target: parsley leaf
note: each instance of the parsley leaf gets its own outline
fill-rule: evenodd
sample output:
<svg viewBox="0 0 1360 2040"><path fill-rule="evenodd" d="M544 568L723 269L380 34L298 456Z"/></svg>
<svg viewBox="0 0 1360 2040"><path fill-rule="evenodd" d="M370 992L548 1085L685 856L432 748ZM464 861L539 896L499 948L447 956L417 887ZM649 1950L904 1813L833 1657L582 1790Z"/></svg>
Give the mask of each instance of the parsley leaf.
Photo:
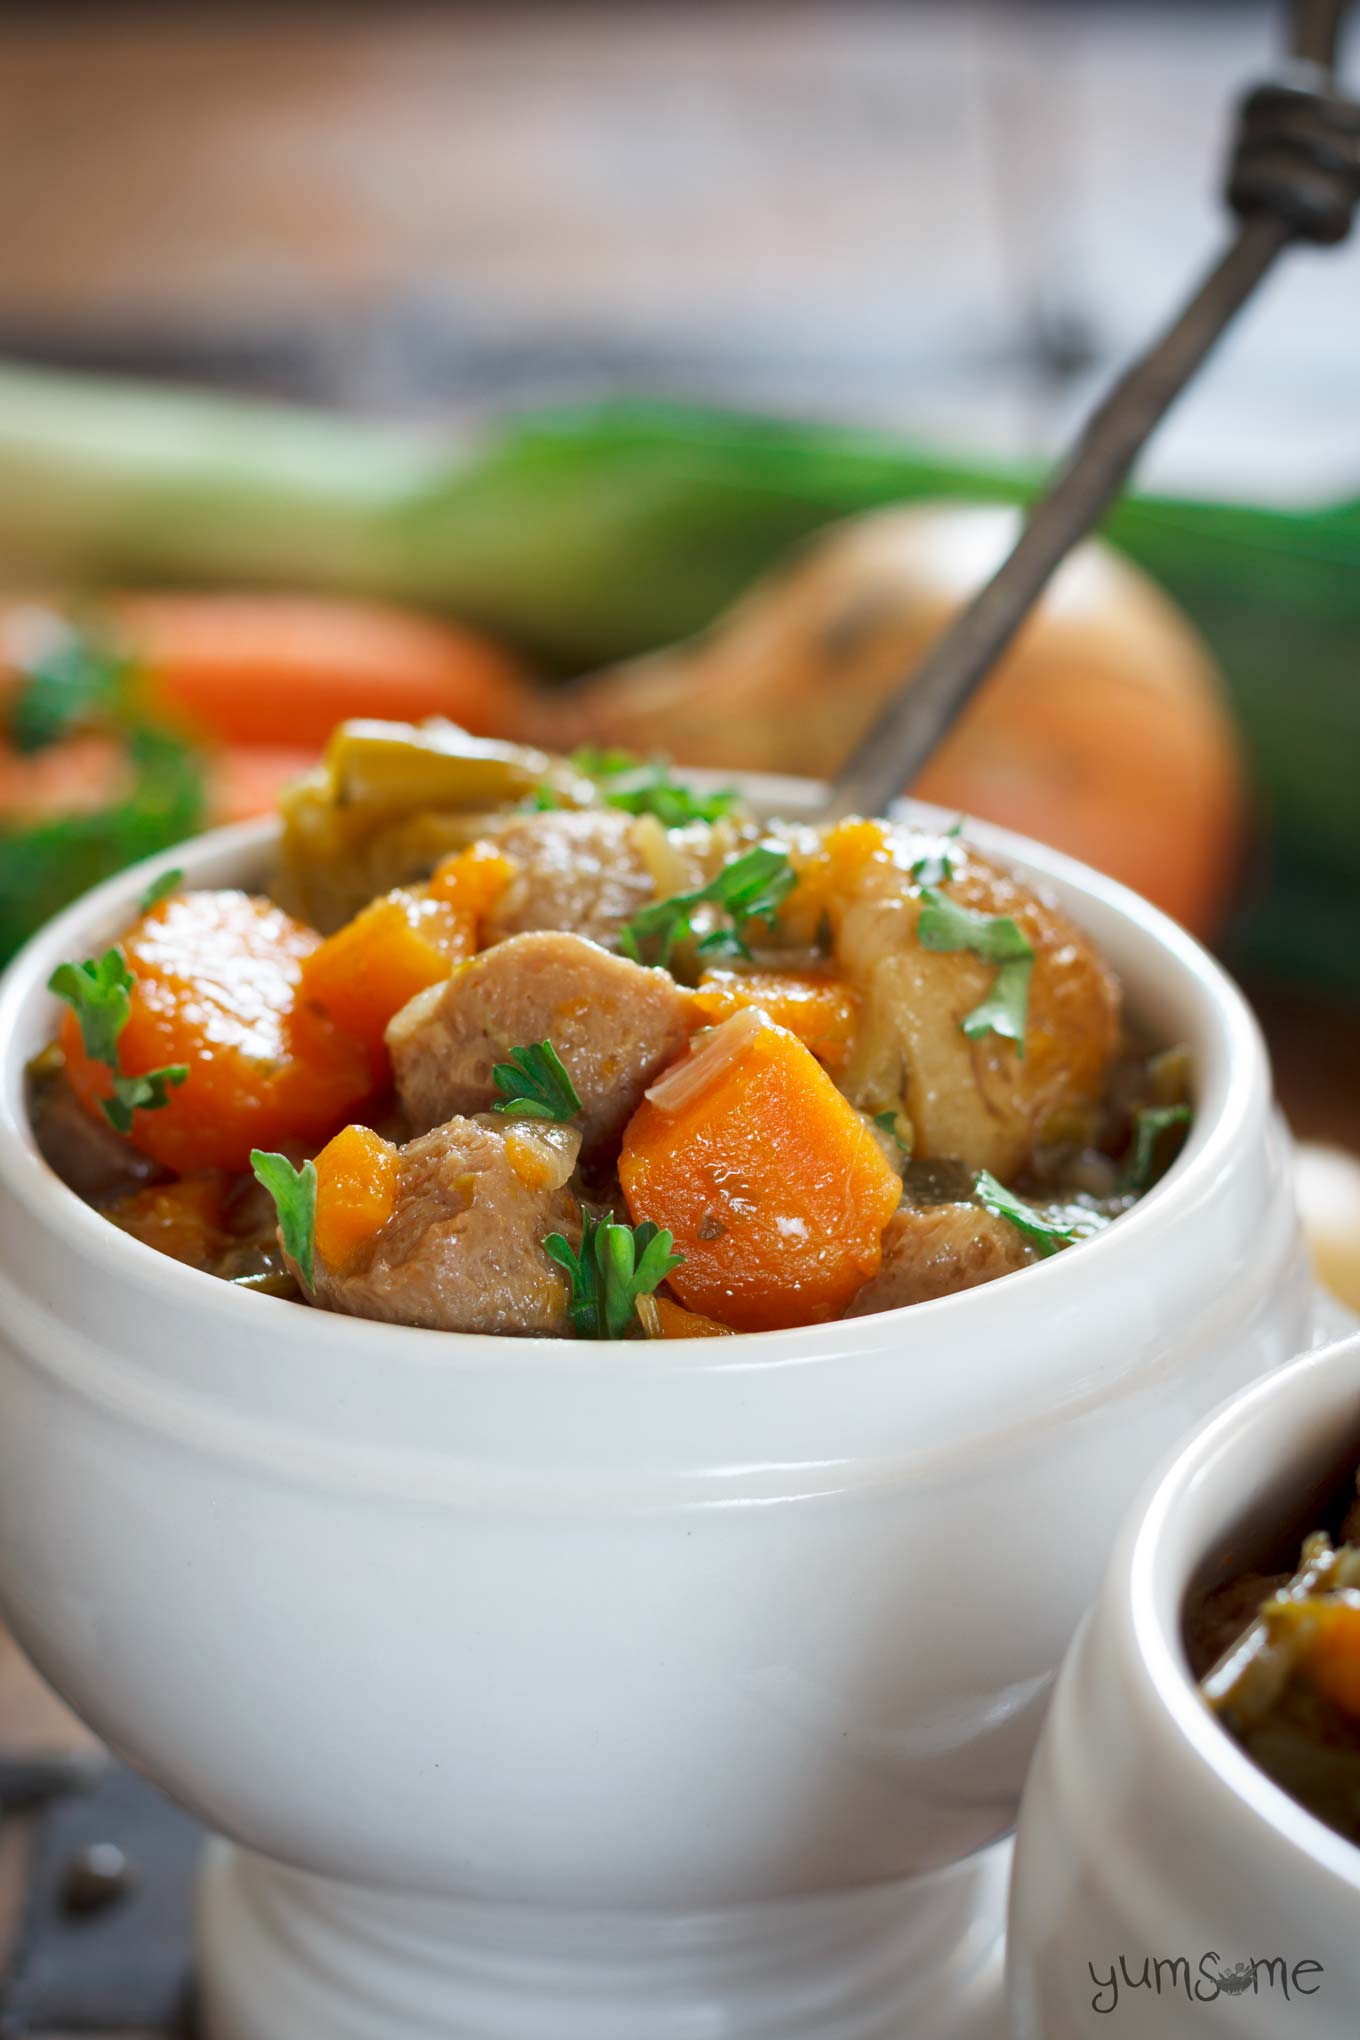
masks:
<svg viewBox="0 0 1360 2040"><path fill-rule="evenodd" d="M721 789L703 796L673 778L664 762L617 774L602 792L606 805L637 815L649 814L657 817L668 830L696 821L713 823L729 813L739 797L736 788Z"/></svg>
<svg viewBox="0 0 1360 2040"><path fill-rule="evenodd" d="M637 1299L651 1294L686 1257L673 1252L673 1235L646 1220L635 1228L606 1219L595 1219L583 1213L583 1233L580 1254L575 1253L563 1235L554 1232L544 1240L545 1251L570 1276L571 1288L570 1315L578 1338L622 1339L638 1321Z"/></svg>
<svg viewBox="0 0 1360 2040"><path fill-rule="evenodd" d="M635 815L655 815L668 830L697 821L712 823L727 815L740 798L736 788L726 788L702 795L675 778L663 759L645 765L629 752L582 747L572 754L570 763L583 775L597 782L597 792L604 804ZM555 789L545 783L534 789L521 804L527 811L548 811L562 806Z"/></svg>
<svg viewBox="0 0 1360 2040"><path fill-rule="evenodd" d="M961 1021L962 1032L972 1040L990 1031L1013 1041L1023 1058L1030 981L1034 960L1033 948L1015 921L1010 916L987 916L968 908L928 886L922 888L923 905L918 923L918 937L924 947L941 953L968 950L999 967L989 994Z"/></svg>
<svg viewBox="0 0 1360 2040"><path fill-rule="evenodd" d="M71 729L121 705L131 668L123 657L57 617L35 613L29 644L20 646L17 663L19 686L8 715L8 733L16 751L32 754L56 743Z"/></svg>
<svg viewBox="0 0 1360 2040"><path fill-rule="evenodd" d="M640 762L636 754L622 749L607 749L586 745L577 748L571 755L570 763L583 776L594 779L610 778L636 770Z"/></svg>
<svg viewBox="0 0 1360 2040"><path fill-rule="evenodd" d="M85 1052L92 1060L105 1063L113 1070L117 1065L117 1043L130 1011L130 995L133 979L121 951L113 947L98 959L60 964L48 980L48 989L72 1007L78 1023Z"/></svg>
<svg viewBox="0 0 1360 2040"><path fill-rule="evenodd" d="M86 1055L108 1067L113 1081L111 1095L100 1102L103 1112L116 1131L125 1135L130 1131L135 1110L159 1109L167 1103L170 1089L183 1083L188 1075L187 1065L172 1065L138 1075L125 1075L119 1067L118 1041L129 1016L133 977L120 950L112 948L98 959L60 964L49 978L48 989L71 1006L76 1017Z"/></svg>
<svg viewBox="0 0 1360 2040"><path fill-rule="evenodd" d="M581 1101L573 1082L550 1040L512 1048L509 1062L494 1064L492 1074L496 1087L503 1095L492 1109L498 1113L513 1113L518 1117L568 1121L581 1110Z"/></svg>
<svg viewBox="0 0 1360 2040"><path fill-rule="evenodd" d="M250 1154L251 1166L256 1179L273 1199L283 1246L302 1274L309 1289L315 1286L315 1227L317 1176L315 1161L308 1159L298 1171L283 1154L253 1149Z"/></svg>
<svg viewBox="0 0 1360 2040"><path fill-rule="evenodd" d="M899 1113L891 1108L873 1115L873 1124L893 1138L903 1158L910 1157L912 1150L910 1142L904 1140L899 1129Z"/></svg>
<svg viewBox="0 0 1360 2040"><path fill-rule="evenodd" d="M964 817L960 816L942 838L943 849L925 854L910 867L910 877L920 885L933 888L949 882L954 876L953 862L949 846L960 838L964 825Z"/></svg>
<svg viewBox="0 0 1360 2040"><path fill-rule="evenodd" d="M180 888L184 878L183 870L176 867L165 871L149 883L139 900L139 910L144 914L162 900Z"/></svg>
<svg viewBox="0 0 1360 2040"><path fill-rule="evenodd" d="M712 931L699 944L700 954L750 956L744 933L749 921L772 922L797 879L785 851L762 844L731 862L702 888L652 903L632 918L620 932L620 946L625 954L641 962L644 950L655 945L657 961L666 965L676 941L690 933L693 911L702 904L714 903L726 911L734 925Z"/></svg>
<svg viewBox="0 0 1360 2040"><path fill-rule="evenodd" d="M1140 1196L1148 1189L1154 1179L1159 1141L1163 1133L1174 1126L1188 1126L1192 1117L1189 1105L1179 1104L1174 1106L1141 1108L1135 1113L1132 1142L1120 1178L1120 1189Z"/></svg>
<svg viewBox="0 0 1360 2040"><path fill-rule="evenodd" d="M989 1213L1010 1222L1044 1258L1101 1230L1110 1222L1103 1214L1078 1204L1041 1208L1032 1206L1004 1186L989 1171L981 1170L976 1177L975 1190L978 1200Z"/></svg>

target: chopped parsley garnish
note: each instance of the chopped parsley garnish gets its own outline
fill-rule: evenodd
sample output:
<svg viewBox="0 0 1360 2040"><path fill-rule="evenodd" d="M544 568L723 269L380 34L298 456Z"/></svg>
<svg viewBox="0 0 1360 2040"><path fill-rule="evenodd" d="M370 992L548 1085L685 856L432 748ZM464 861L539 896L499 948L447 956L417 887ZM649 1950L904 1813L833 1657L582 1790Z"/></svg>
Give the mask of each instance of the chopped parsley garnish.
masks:
<svg viewBox="0 0 1360 2040"><path fill-rule="evenodd" d="M638 1324L637 1298L650 1295L686 1257L673 1252L673 1235L646 1220L635 1228L606 1219L595 1219L583 1213L583 1236L579 1254L575 1253L563 1235L554 1232L543 1241L548 1256L568 1273L571 1285L570 1316L578 1338L622 1339Z"/></svg>
<svg viewBox="0 0 1360 2040"><path fill-rule="evenodd" d="M758 846L725 866L704 887L655 902L639 911L620 931L620 948L637 962L655 950L654 960L666 965L676 942L691 932L693 912L703 904L715 904L727 913L733 925L711 931L697 944L701 955L751 956L744 934L750 921L772 922L797 879L786 852L769 846Z"/></svg>
<svg viewBox="0 0 1360 2040"><path fill-rule="evenodd" d="M1039 1208L1031 1205L1001 1184L989 1171L981 1170L976 1177L975 1190L978 1200L988 1212L1011 1223L1041 1255L1047 1257L1070 1245L1103 1229L1110 1221L1103 1213L1075 1204Z"/></svg>
<svg viewBox="0 0 1360 2040"><path fill-rule="evenodd" d="M943 836L943 849L925 854L910 867L910 877L921 886L934 888L951 881L954 875L953 861L949 846L960 838L964 825L964 817L960 816Z"/></svg>
<svg viewBox="0 0 1360 2040"><path fill-rule="evenodd" d="M510 1052L510 1061L493 1065L492 1078L502 1096L492 1109L499 1113L564 1122L581 1111L581 1101L572 1080L550 1040L514 1048Z"/></svg>
<svg viewBox="0 0 1360 2040"><path fill-rule="evenodd" d="M734 787L701 794L673 777L665 761L642 762L629 752L598 750L587 747L572 753L571 763L579 772L597 782L597 791L604 804L635 815L654 815L668 830L694 822L714 823L730 812L740 796ZM549 811L561 806L560 796L546 782L534 789L521 805L528 811Z"/></svg>
<svg viewBox="0 0 1360 2040"><path fill-rule="evenodd" d="M571 754L570 763L583 776L597 780L610 778L636 770L640 762L636 754L622 749L607 749L587 745L579 747Z"/></svg>
<svg viewBox="0 0 1360 2040"><path fill-rule="evenodd" d="M900 1129L900 1116L897 1111L889 1109L873 1115L873 1124L893 1138L903 1158L909 1158L912 1151L910 1142L903 1139Z"/></svg>
<svg viewBox="0 0 1360 2040"><path fill-rule="evenodd" d="M1120 1190L1140 1195L1150 1187L1155 1175L1159 1143L1162 1135L1172 1127L1189 1125L1192 1115L1188 1105L1142 1108L1135 1112L1131 1145L1120 1176Z"/></svg>
<svg viewBox="0 0 1360 2040"><path fill-rule="evenodd" d="M692 822L713 823L728 814L738 799L736 788L720 789L708 794L700 794L673 778L664 762L616 775L602 790L606 805L637 815L649 814L658 818L666 828L677 828Z"/></svg>
<svg viewBox="0 0 1360 2040"><path fill-rule="evenodd" d="M273 1199L283 1246L303 1276L308 1288L314 1288L317 1173L315 1162L309 1159L297 1170L283 1154L253 1149L250 1155L251 1167L257 1180Z"/></svg>
<svg viewBox="0 0 1360 2040"><path fill-rule="evenodd" d="M139 900L139 911L146 913L163 899L178 890L184 879L184 871L176 867L163 872L149 883Z"/></svg>
<svg viewBox="0 0 1360 2040"><path fill-rule="evenodd" d="M20 645L17 662L19 683L8 714L8 733L16 751L32 754L56 743L72 729L122 708L130 669L128 662L114 651L59 618L36 614L31 648Z"/></svg>
<svg viewBox="0 0 1360 2040"><path fill-rule="evenodd" d="M962 1032L972 1040L990 1032L1015 1042L1018 1054L1023 1056L1030 981L1034 960L1034 949L1015 921L1010 916L987 916L953 901L930 886L922 888L923 904L918 924L918 936L923 946L937 952L969 951L999 967L988 995L961 1021Z"/></svg>
<svg viewBox="0 0 1360 2040"><path fill-rule="evenodd" d="M134 1111L159 1109L167 1103L170 1089L183 1083L188 1075L187 1065L171 1065L132 1077L120 1071L117 1044L130 1013L130 994L134 979L120 950L112 948L97 960L64 963L53 971L47 988L70 1005L76 1017L87 1057L107 1065L113 1081L112 1094L99 1102L109 1122L121 1135L130 1132Z"/></svg>

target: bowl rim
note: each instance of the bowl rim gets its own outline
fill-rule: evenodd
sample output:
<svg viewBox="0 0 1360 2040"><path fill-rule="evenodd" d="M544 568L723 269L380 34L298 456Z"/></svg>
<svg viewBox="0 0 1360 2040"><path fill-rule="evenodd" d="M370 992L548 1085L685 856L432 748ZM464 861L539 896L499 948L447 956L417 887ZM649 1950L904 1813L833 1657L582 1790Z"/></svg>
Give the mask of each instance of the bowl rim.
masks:
<svg viewBox="0 0 1360 2040"><path fill-rule="evenodd" d="M1206 1480L1249 1451L1264 1427L1278 1421L1280 1407L1296 1400L1316 1414L1318 1406L1346 1396L1360 1413L1360 1329L1295 1359L1232 1397L1183 1443L1155 1480L1144 1506L1135 1509L1132 1525L1112 1566L1121 1576L1120 1606L1128 1621L1137 1673L1156 1704L1160 1723L1221 1803L1230 1802L1285 1850L1299 1868L1360 1894L1360 1848L1301 1805L1248 1755L1202 1700L1183 1646L1181 1626L1186 1597L1214 1526L1191 1536L1181 1525Z"/></svg>
<svg viewBox="0 0 1360 2040"><path fill-rule="evenodd" d="M259 1331L262 1311L288 1312L291 1344L321 1336L348 1349L382 1342L407 1365L426 1359L443 1370L487 1364L492 1350L499 1370L636 1371L636 1347L630 1342L452 1333L299 1309L288 1301L237 1291L120 1233L62 1182L38 1154L23 1105L22 1018L58 961L108 941L151 881L172 870L258 863L278 833L278 817L266 817L207 832L128 867L79 898L29 939L0 977L0 1185L47 1231L66 1236L71 1250L157 1301L172 1298ZM1257 1023L1235 983L1194 937L1140 895L1069 856L1004 829L969 818L969 837L1043 888L1058 886L1077 897L1067 908L1079 922L1083 903L1114 917L1161 951L1214 1036L1218 1096L1200 1100L1187 1144L1165 1177L1110 1228L1081 1243L1076 1255L1051 1256L1022 1270L1036 1314L1062 1299L1075 1260L1095 1278L1118 1256L1149 1250L1176 1232L1190 1208L1232 1169L1234 1151L1269 1102L1269 1068ZM742 1373L814 1363L887 1340L909 1319L914 1337L968 1324L976 1333L991 1317L999 1339L1014 1298L1013 1277L945 1297L863 1317L783 1330L660 1342L649 1354L649 1366L675 1373ZM769 815L815 804L816 782L694 772L693 777L736 783ZM913 799L894 803L891 817L943 828L955 819L953 811Z"/></svg>

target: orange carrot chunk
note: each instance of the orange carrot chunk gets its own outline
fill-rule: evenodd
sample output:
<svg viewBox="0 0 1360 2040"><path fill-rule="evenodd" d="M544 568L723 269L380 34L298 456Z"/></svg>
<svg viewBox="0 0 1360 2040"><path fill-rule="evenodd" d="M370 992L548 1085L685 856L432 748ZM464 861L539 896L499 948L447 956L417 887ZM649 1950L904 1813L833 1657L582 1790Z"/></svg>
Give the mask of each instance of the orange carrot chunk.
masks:
<svg viewBox="0 0 1360 2040"><path fill-rule="evenodd" d="M470 959L479 948L484 919L512 874L508 861L490 844L479 843L442 861L427 884L398 889L370 903L307 958L302 969L303 992L349 1033L365 1043L380 1077L388 1072L384 1033L391 1020L416 994L449 977L457 965Z"/></svg>
<svg viewBox="0 0 1360 2040"><path fill-rule="evenodd" d="M153 703L185 715L204 735L228 742L320 750L337 724L351 717L379 715L398 720L442 715L478 732L503 732L516 728L532 707L521 673L507 653L472 630L396 608L332 598L259 591L167 592L126 594L110 604L114 628L147 674Z"/></svg>
<svg viewBox="0 0 1360 2040"><path fill-rule="evenodd" d="M317 1177L314 1236L316 1251L331 1272L343 1272L394 1213L400 1161L395 1147L369 1128L350 1124L334 1137L316 1158Z"/></svg>
<svg viewBox="0 0 1360 2040"><path fill-rule="evenodd" d="M442 860L430 878L427 889L432 898L446 900L475 922L475 946L481 946L482 924L514 874L514 867L492 842L480 841Z"/></svg>
<svg viewBox="0 0 1360 2040"><path fill-rule="evenodd" d="M118 1042L119 1069L134 1076L175 1064L187 1065L188 1076L159 1109L136 1111L129 1136L134 1145L180 1175L212 1169L245 1172L252 1148L315 1147L330 1137L373 1093L372 1071L363 1046L298 994L303 963L322 938L269 902L235 890L176 894L151 907L119 944L134 978L129 1015ZM113 1088L107 1066L87 1057L74 1013L65 1013L60 1038L72 1087L93 1112Z"/></svg>
<svg viewBox="0 0 1360 2040"><path fill-rule="evenodd" d="M733 1327L689 1310L659 1292L653 1299L662 1339L676 1339L733 1335Z"/></svg>
<svg viewBox="0 0 1360 2040"><path fill-rule="evenodd" d="M1314 1683L1320 1692L1346 1713L1360 1717L1360 1605L1350 1602L1336 1602L1316 1610L1316 1626L1307 1654L1308 1667Z"/></svg>
<svg viewBox="0 0 1360 2040"><path fill-rule="evenodd" d="M228 1243L227 1178L218 1172L147 1186L105 1207L105 1214L116 1226L159 1252L195 1268L208 1269Z"/></svg>
<svg viewBox="0 0 1360 2040"><path fill-rule="evenodd" d="M385 1061L384 1031L395 1014L418 993L448 977L456 966L476 953L476 922L447 900L431 898L423 888L398 889L368 904L356 917L324 941L304 962L301 975L303 992L340 1027L362 1042L380 1065Z"/></svg>
<svg viewBox="0 0 1360 2040"><path fill-rule="evenodd" d="M702 975L695 997L696 1009L711 1022L722 1021L746 1006L757 1006L778 1024L797 1036L826 1068L838 1068L847 1058L858 1015L858 1001L851 987L833 976L760 969L748 971L712 969Z"/></svg>
<svg viewBox="0 0 1360 2040"><path fill-rule="evenodd" d="M757 1008L746 1007L718 1026L652 1087L626 1129L618 1172L631 1216L670 1229L685 1260L667 1280L685 1307L745 1332L825 1321L838 1315L881 1262L881 1234L901 1198L901 1183L868 1129L803 1043Z"/></svg>

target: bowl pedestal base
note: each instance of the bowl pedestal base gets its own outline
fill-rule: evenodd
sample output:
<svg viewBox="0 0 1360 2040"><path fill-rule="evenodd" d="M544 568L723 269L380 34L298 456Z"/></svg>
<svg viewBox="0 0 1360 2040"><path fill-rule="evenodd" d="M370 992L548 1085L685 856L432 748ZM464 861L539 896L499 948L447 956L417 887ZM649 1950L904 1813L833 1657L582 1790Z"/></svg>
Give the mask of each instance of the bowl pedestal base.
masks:
<svg viewBox="0 0 1360 2040"><path fill-rule="evenodd" d="M204 1855L199 1898L200 1971L207 2040L494 2040L827 2040L1001 2040L1001 1969L1009 1844L932 1877L852 1892L706 1913L555 1912L373 1892L289 1869L216 1839Z"/></svg>

